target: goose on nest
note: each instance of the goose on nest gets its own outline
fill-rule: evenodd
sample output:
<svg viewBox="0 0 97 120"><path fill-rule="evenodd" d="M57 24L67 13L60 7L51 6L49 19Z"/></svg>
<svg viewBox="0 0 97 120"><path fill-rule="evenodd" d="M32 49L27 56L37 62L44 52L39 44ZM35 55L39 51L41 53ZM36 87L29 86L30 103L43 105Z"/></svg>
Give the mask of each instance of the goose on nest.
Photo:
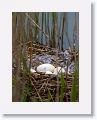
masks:
<svg viewBox="0 0 97 120"><path fill-rule="evenodd" d="M37 72L46 72L47 71L54 72L55 67L53 65L49 64L41 64L43 65L39 65L37 68Z"/></svg>

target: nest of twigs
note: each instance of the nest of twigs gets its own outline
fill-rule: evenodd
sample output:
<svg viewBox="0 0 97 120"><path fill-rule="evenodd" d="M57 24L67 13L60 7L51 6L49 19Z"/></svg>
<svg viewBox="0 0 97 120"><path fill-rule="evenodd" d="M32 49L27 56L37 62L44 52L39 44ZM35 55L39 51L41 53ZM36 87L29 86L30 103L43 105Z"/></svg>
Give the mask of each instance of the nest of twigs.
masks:
<svg viewBox="0 0 97 120"><path fill-rule="evenodd" d="M37 72L33 73L28 75L28 73L25 78L23 78L23 82L25 81L24 88L23 92L24 98L23 96L23 101L36 102L55 102L60 101L61 95L62 84L61 83L61 78L58 76L51 74L53 75L48 75L44 73L40 73ZM38 44L33 44L33 48L29 47L29 43L28 46L28 58L30 58L30 54L32 53L32 58L33 60L35 56L41 54L45 54L52 55L52 56L56 55L56 50L55 48L51 48L47 46L37 45ZM64 102L69 102L70 100L72 86L72 82L74 78L73 75L70 75L66 73L64 73L65 88L63 91L64 92L63 99ZM57 56L57 65L55 60L54 62L53 60L52 64L56 67L59 66L61 62L65 62L64 61L62 56ZM31 66L35 68L35 66L37 67L39 65L43 63L39 61L33 61L32 59L32 63ZM71 58L71 63L73 59L74 61L75 56L75 52L72 52L70 53L72 57ZM76 56L77 58L77 54L76 52ZM22 73L21 75L23 75ZM25 79L27 80L24 80L24 79ZM58 91L58 95L57 93Z"/></svg>
<svg viewBox="0 0 97 120"><path fill-rule="evenodd" d="M30 77L30 78L26 80L25 86L25 90L24 93L26 97L26 101L28 98L28 101L41 102L39 101L44 102L49 102L47 101L55 102L57 97L59 97L59 101L60 101L61 89L62 85L61 84L60 77L54 75L46 75L43 73L33 73ZM70 101L71 92L72 84L73 76L69 75L68 76L64 75L64 79L66 82L66 89L64 89L64 96L63 101ZM57 88L59 85L59 96L55 96L57 95L56 91L57 93ZM58 79L56 78L58 77Z"/></svg>

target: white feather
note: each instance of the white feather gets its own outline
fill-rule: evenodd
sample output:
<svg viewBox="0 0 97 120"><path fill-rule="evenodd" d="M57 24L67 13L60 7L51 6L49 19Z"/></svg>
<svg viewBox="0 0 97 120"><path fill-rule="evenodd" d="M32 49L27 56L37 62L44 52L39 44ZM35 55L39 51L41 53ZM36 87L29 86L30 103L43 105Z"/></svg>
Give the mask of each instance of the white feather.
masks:
<svg viewBox="0 0 97 120"><path fill-rule="evenodd" d="M37 72L35 70L31 68L30 71L32 73Z"/></svg>
<svg viewBox="0 0 97 120"><path fill-rule="evenodd" d="M46 72L47 71L54 72L55 67L53 65L49 64L41 64L43 65L39 65L37 68L37 72Z"/></svg>
<svg viewBox="0 0 97 120"><path fill-rule="evenodd" d="M52 74L52 72L50 71L46 71L45 75L46 74Z"/></svg>
<svg viewBox="0 0 97 120"><path fill-rule="evenodd" d="M60 74L61 73L65 73L65 72L64 68L58 67L54 69L54 73L53 74L57 75L59 73Z"/></svg>

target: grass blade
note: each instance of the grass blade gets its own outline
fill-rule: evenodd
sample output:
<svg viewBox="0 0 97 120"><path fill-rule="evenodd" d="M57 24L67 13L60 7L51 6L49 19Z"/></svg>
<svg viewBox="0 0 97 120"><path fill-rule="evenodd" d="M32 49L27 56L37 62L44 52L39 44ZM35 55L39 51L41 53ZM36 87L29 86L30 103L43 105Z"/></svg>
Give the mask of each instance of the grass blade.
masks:
<svg viewBox="0 0 97 120"><path fill-rule="evenodd" d="M71 97L71 102L76 102L78 94L78 89L77 91L78 87L77 89L78 80L78 76L79 74L77 68L77 64L76 62L74 75L74 80L72 82Z"/></svg>
<svg viewBox="0 0 97 120"><path fill-rule="evenodd" d="M48 90L48 102L53 101L53 98L49 89Z"/></svg>

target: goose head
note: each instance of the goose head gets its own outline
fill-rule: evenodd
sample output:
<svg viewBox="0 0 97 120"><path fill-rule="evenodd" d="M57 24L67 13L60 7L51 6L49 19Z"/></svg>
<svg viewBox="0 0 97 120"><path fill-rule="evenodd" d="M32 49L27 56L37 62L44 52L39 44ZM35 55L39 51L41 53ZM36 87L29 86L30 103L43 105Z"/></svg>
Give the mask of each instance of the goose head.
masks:
<svg viewBox="0 0 97 120"><path fill-rule="evenodd" d="M33 69L31 68L30 68L30 72L33 73L37 72Z"/></svg>
<svg viewBox="0 0 97 120"><path fill-rule="evenodd" d="M65 73L65 69L60 67L56 67L58 68L55 68L53 74L58 75L58 74Z"/></svg>

